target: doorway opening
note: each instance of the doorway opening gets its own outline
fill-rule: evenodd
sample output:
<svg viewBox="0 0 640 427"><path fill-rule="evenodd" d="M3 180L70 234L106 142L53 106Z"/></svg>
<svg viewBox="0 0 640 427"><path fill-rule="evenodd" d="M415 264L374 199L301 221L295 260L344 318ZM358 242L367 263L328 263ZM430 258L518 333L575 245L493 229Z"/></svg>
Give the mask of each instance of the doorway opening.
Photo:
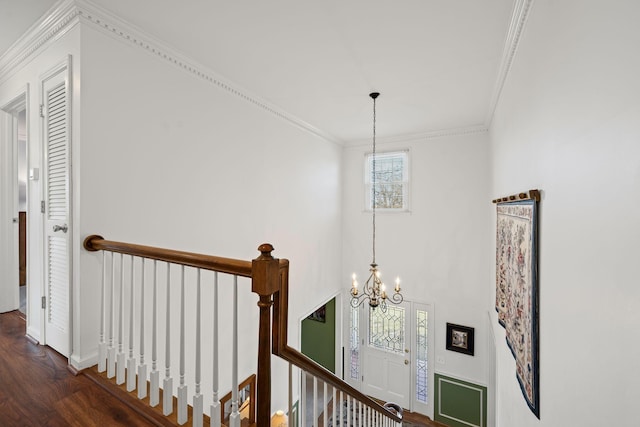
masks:
<svg viewBox="0 0 640 427"><path fill-rule="evenodd" d="M27 231L27 170L27 138L26 115L26 108L22 108L17 115L17 173L18 195L18 216L19 220L18 241L18 251L19 261L18 265L19 273L19 291L20 303L19 310L26 318L27 312L26 304L27 298Z"/></svg>
<svg viewBox="0 0 640 427"><path fill-rule="evenodd" d="M2 172L0 188L3 208L0 213L0 219L2 226L3 243L0 251L3 255L2 266L3 273L1 278L0 293L1 304L0 312L19 310L26 321L27 311L27 291L28 287L27 266L27 223L28 219L27 208L27 141L28 137L27 126L27 90L0 107L1 133L0 137L2 157Z"/></svg>

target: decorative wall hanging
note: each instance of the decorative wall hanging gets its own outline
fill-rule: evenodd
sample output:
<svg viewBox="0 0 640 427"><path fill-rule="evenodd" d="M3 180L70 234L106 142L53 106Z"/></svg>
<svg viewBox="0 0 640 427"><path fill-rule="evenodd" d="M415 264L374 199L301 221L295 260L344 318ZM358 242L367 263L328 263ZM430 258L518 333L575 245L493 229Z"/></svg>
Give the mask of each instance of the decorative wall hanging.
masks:
<svg viewBox="0 0 640 427"><path fill-rule="evenodd" d="M450 323L446 323L446 350L454 351L473 356L474 354L474 328Z"/></svg>
<svg viewBox="0 0 640 427"><path fill-rule="evenodd" d="M537 205L540 199L540 192L535 189L528 192L493 200L497 205L496 258L496 307L499 323L506 329L506 341L516 361L516 375L527 404L535 415L539 418L539 331L538 264L537 252L538 232Z"/></svg>

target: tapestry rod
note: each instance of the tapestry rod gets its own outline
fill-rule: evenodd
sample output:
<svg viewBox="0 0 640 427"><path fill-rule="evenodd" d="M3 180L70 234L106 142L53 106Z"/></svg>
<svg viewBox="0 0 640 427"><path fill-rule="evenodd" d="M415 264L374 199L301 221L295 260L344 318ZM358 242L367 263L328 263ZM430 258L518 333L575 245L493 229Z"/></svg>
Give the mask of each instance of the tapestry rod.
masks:
<svg viewBox="0 0 640 427"><path fill-rule="evenodd" d="M527 192L523 192L518 194L495 199L491 203L500 203L516 201L525 200L534 200L539 203L540 199L540 190L536 189L532 189Z"/></svg>

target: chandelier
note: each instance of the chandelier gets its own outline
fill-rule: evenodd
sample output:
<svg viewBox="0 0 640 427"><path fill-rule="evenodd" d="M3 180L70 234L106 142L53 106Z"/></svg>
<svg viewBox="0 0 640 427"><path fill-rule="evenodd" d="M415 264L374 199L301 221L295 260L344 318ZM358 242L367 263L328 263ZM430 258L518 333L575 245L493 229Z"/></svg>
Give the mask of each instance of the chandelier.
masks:
<svg viewBox="0 0 640 427"><path fill-rule="evenodd" d="M378 306L385 313L387 309L387 302L395 304L399 304L404 301L401 293L400 282L399 278L396 278L395 285L392 296L387 295L385 284L382 282L376 261L376 206L378 191L376 184L376 98L380 95L377 91L368 95L373 99L373 144L371 173L372 187L371 191L372 203L372 260L369 271L369 276L364 285L361 293L358 287L358 282L355 272L352 276L351 299L351 306L355 308L360 306L364 301L368 301L370 307L374 309Z"/></svg>

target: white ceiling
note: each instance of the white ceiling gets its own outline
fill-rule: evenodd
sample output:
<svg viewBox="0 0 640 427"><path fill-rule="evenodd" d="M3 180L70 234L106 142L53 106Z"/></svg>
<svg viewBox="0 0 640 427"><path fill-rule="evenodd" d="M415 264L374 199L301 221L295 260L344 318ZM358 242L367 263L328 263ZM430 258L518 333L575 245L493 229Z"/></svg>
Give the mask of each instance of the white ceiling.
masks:
<svg viewBox="0 0 640 427"><path fill-rule="evenodd" d="M379 91L377 132L381 138L428 134L433 132L487 125L515 0L322 0L274 0L261 2L210 0L91 0L95 4L161 40L186 56L204 65L226 80L267 101L340 142L371 138L371 91ZM0 53L4 53L56 1L50 0L0 0Z"/></svg>

